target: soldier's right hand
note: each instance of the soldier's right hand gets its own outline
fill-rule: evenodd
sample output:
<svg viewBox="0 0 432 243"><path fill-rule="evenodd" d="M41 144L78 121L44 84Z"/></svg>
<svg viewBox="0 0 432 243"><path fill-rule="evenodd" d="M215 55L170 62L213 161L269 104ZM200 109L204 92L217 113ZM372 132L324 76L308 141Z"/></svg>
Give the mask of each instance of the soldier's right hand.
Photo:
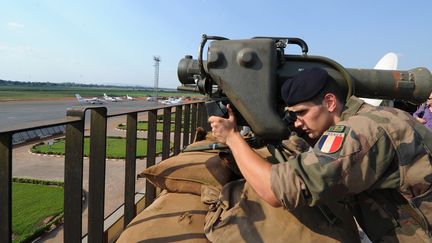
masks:
<svg viewBox="0 0 432 243"><path fill-rule="evenodd" d="M209 123L212 128L212 132L214 136L218 139L218 141L222 143L226 143L227 139L231 136L235 135L237 132L238 134L236 121L234 113L230 105L228 103L227 107L228 113L228 118L224 118L216 116L210 116L208 120Z"/></svg>

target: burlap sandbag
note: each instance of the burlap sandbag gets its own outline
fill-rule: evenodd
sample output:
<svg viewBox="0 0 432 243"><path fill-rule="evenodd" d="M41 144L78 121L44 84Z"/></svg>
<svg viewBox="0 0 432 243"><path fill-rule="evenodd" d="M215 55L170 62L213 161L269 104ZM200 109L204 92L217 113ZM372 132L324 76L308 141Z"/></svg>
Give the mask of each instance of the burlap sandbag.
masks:
<svg viewBox="0 0 432 243"><path fill-rule="evenodd" d="M329 207L339 219L332 223L315 207L305 207L297 210L291 213L282 208L274 208L261 199L249 185L242 180L231 182L225 185L220 194L208 188L204 188L201 196L202 200L210 205L210 210L206 217L205 233L208 239L212 242L221 242L225 243L232 242L259 242L318 242L322 243L327 242L360 242L357 228L350 214L340 205L336 204Z"/></svg>
<svg viewBox="0 0 432 243"><path fill-rule="evenodd" d="M209 242L206 238L203 230L204 224L204 219L207 212L208 206L202 203L199 196L185 193L162 193L152 204L134 218L120 236L117 242L120 243L147 242L157 243L176 242Z"/></svg>
<svg viewBox="0 0 432 243"><path fill-rule="evenodd" d="M225 145L218 143L215 137L209 133L205 133L203 129L201 133L197 132L197 138L204 139L200 141L195 140L192 144L188 145L184 152L162 161L159 163L146 169L142 172L138 174L138 178L146 178L155 186L170 192L189 193L200 195L201 191L201 186L209 186L219 190L228 182L242 177L232 156L227 149L224 149ZM271 160L271 155L266 147L254 150L262 157Z"/></svg>
<svg viewBox="0 0 432 243"><path fill-rule="evenodd" d="M220 190L222 186L232 179L233 173L222 161L218 154L218 151L199 151L195 152L185 152L165 160L157 164L146 169L137 176L146 178L155 186L170 192L189 193L200 195L202 185L211 186Z"/></svg>

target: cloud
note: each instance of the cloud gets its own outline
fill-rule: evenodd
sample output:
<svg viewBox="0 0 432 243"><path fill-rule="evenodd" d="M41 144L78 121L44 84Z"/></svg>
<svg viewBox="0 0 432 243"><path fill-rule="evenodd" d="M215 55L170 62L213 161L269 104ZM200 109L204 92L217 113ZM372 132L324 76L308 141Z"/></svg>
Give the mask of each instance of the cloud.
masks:
<svg viewBox="0 0 432 243"><path fill-rule="evenodd" d="M7 25L9 28L14 29L24 28L24 25L20 23L16 22L8 22Z"/></svg>
<svg viewBox="0 0 432 243"><path fill-rule="evenodd" d="M16 56L17 55L23 55L23 54L27 55L33 53L35 53L36 50L30 46L26 45L16 46L12 46L0 43L0 53L3 55L7 54Z"/></svg>

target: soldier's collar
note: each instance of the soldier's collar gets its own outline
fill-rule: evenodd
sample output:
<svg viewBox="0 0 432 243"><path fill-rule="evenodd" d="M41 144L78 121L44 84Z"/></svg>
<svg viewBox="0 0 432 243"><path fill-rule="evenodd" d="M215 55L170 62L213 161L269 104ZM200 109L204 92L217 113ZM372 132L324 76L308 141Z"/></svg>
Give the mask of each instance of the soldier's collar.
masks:
<svg viewBox="0 0 432 243"><path fill-rule="evenodd" d="M342 113L341 114L341 120L345 120L349 117L357 113L358 111L365 102L362 100L354 96L351 96L344 106L344 109Z"/></svg>

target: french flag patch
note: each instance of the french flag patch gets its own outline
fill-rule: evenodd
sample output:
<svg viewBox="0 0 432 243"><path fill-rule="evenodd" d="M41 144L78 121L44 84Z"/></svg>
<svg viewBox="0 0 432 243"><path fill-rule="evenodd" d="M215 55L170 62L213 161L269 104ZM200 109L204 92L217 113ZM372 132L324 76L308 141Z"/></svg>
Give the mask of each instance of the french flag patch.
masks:
<svg viewBox="0 0 432 243"><path fill-rule="evenodd" d="M326 131L322 136L318 142L318 147L321 152L326 153L334 153L338 151L340 149L344 139L345 133L336 132L332 132Z"/></svg>

